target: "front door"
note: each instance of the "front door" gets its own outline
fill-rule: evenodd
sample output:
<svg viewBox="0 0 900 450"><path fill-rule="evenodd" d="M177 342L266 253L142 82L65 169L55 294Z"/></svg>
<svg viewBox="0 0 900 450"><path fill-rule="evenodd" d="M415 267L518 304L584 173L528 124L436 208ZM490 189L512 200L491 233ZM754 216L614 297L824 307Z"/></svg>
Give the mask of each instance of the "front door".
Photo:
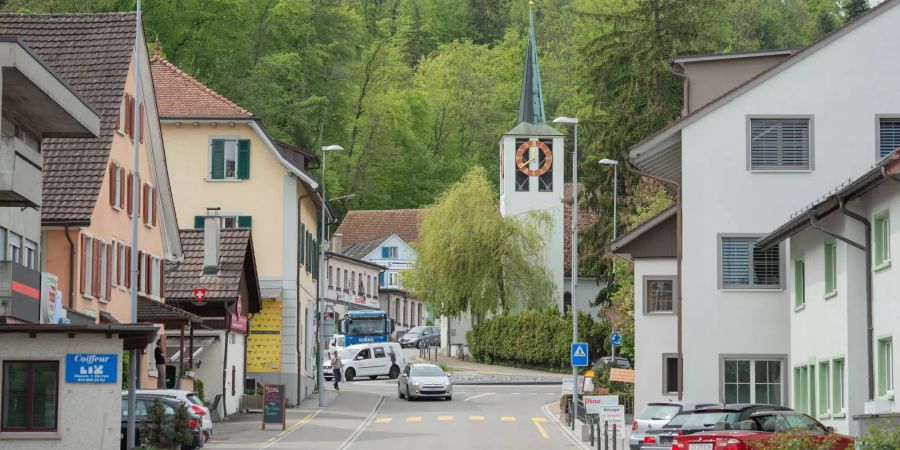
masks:
<svg viewBox="0 0 900 450"><path fill-rule="evenodd" d="M372 375L372 355L370 349L366 348L358 352L354 359L354 365L358 376L365 376Z"/></svg>
<svg viewBox="0 0 900 450"><path fill-rule="evenodd" d="M390 369L391 363L389 358L385 351L385 348L381 346L372 347L374 357L372 361L372 371L369 375L387 375Z"/></svg>

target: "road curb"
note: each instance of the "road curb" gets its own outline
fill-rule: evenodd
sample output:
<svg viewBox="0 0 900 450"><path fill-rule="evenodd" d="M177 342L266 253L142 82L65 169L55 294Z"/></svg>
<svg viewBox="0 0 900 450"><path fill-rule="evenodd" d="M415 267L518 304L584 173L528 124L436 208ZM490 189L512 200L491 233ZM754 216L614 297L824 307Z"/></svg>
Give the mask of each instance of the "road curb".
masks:
<svg viewBox="0 0 900 450"><path fill-rule="evenodd" d="M551 421L557 425L557 426L569 440L579 448L586 450L593 450L590 446L585 443L566 426L559 421L556 416L551 413L548 408L551 405L557 404L553 402L545 405L542 409L544 413Z"/></svg>
<svg viewBox="0 0 900 450"><path fill-rule="evenodd" d="M519 381L521 382L458 382L454 381L452 385L463 386L504 386L537 385L551 386L556 385L561 385L563 382L547 382L543 381L531 382Z"/></svg>

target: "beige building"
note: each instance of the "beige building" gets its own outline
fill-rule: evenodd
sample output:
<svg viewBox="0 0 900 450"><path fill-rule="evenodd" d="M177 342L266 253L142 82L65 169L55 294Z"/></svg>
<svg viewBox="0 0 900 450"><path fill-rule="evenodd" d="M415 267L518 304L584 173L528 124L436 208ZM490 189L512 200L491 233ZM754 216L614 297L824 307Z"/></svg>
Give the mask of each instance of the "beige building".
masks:
<svg viewBox="0 0 900 450"><path fill-rule="evenodd" d="M317 161L314 155L275 141L268 135L259 118L204 85L156 53L151 62L163 135L167 143L166 156L172 176L177 218L183 228L200 228L208 208L217 208L223 228L251 228L263 309L251 321L247 345L247 377L261 382L286 384L288 403L295 404L311 393L315 386L315 358L308 357L315 352L314 324L316 295L318 220L322 203L318 190L318 183L307 173L308 165Z"/></svg>

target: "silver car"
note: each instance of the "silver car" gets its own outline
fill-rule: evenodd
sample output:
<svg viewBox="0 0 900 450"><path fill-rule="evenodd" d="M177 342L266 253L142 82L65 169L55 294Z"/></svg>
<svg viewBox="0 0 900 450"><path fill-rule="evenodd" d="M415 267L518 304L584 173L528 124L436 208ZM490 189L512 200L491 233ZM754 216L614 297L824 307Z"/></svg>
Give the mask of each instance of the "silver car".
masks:
<svg viewBox="0 0 900 450"><path fill-rule="evenodd" d="M629 442L630 446L630 450L641 450L648 429L657 429L666 424L679 413L683 411L691 411L698 408L717 405L717 403L705 402L676 402L666 402L650 403L635 417Z"/></svg>
<svg viewBox="0 0 900 450"><path fill-rule="evenodd" d="M398 395L401 399L405 398L411 400L416 398L433 397L443 398L447 400L452 400L452 386L448 376L441 368L433 364L408 364L398 379Z"/></svg>

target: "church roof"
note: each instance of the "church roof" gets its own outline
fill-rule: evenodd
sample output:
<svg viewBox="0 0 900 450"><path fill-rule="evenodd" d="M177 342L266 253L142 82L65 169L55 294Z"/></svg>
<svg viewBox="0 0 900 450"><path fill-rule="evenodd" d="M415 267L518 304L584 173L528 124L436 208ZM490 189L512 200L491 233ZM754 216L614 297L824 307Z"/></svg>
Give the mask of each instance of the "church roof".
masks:
<svg viewBox="0 0 900 450"><path fill-rule="evenodd" d="M529 23L528 42L526 50L517 124L520 124L524 122L532 124L540 124L545 123L545 115L538 60L534 26L533 3L531 1L529 11Z"/></svg>

